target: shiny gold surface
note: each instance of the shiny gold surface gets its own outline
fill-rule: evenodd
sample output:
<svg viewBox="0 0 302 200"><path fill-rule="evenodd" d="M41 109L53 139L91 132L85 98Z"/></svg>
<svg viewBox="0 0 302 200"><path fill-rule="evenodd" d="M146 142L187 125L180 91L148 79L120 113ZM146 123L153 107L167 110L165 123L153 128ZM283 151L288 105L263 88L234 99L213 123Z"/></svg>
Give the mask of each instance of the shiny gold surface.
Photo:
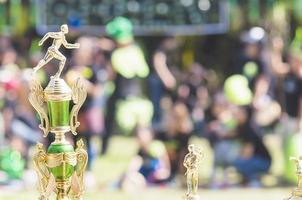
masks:
<svg viewBox="0 0 302 200"><path fill-rule="evenodd" d="M83 82L79 77L74 84L72 88L72 98L74 105L71 111L70 116L70 124L71 132L75 135L77 135L76 130L80 123L77 118L80 107L82 106L87 96L87 91L86 93L85 87Z"/></svg>
<svg viewBox="0 0 302 200"><path fill-rule="evenodd" d="M40 199L46 199L50 196L51 192L56 191L57 199L69 199L70 196L72 200L73 199L81 199L84 192L84 173L87 165L88 159L88 154L84 148L84 144L82 140L77 141L77 147L75 152L55 153L47 154L43 148L43 144L39 143L37 145L37 152L34 158L34 166L39 178L39 185ZM55 179L54 175L51 173L50 169L60 166L65 163L75 167L75 171L70 178L59 179ZM57 190L54 189L57 188Z"/></svg>
<svg viewBox="0 0 302 200"><path fill-rule="evenodd" d="M60 101L71 100L72 92L70 88L63 79L59 78L51 78L51 79L44 91L45 97L46 100L55 101Z"/></svg>
<svg viewBox="0 0 302 200"><path fill-rule="evenodd" d="M55 186L55 180L54 176L50 173L46 165L47 159L47 155L44 149L43 148L43 144L39 143L38 143L36 149L37 147L37 152L35 156L34 157L34 166L36 171L38 175L39 180L39 184L40 200L47 200L53 190L54 190Z"/></svg>
<svg viewBox="0 0 302 200"><path fill-rule="evenodd" d="M290 160L295 162L296 168L296 174L298 178L298 187L294 188L292 192L292 197L288 199L291 199L295 197L302 197L302 156L298 156L300 157L291 157Z"/></svg>
<svg viewBox="0 0 302 200"><path fill-rule="evenodd" d="M76 155L76 153L74 152L66 152L66 153L48 154L47 158L47 162L46 163L47 167L51 168L55 167L60 166L63 162L71 165L74 166L77 164Z"/></svg>
<svg viewBox="0 0 302 200"><path fill-rule="evenodd" d="M57 126L59 127L54 127L50 129L50 131L56 134L62 132L66 133L66 132L70 131L70 126Z"/></svg>
<svg viewBox="0 0 302 200"><path fill-rule="evenodd" d="M41 85L35 77L34 76L32 80L30 83L30 89L29 100L31 104L35 109L38 113L40 118L41 123L39 126L40 130L41 128L44 134L44 137L48 137L47 136L50 130L48 114L47 115L47 110L45 105L45 101L43 89Z"/></svg>
<svg viewBox="0 0 302 200"><path fill-rule="evenodd" d="M75 173L71 181L71 195L73 198L74 199L82 199L82 196L84 192L84 172L86 168L88 161L88 155L85 149L84 148L84 142L81 140L80 139L77 143L76 153L77 157L77 164L75 168Z"/></svg>
<svg viewBox="0 0 302 200"><path fill-rule="evenodd" d="M187 170L185 176L186 174L187 180L187 192L184 198L186 200L196 200L200 199L197 193L198 187L198 173L200 161L203 156L202 151L197 147L193 144L190 144L188 147L189 153L185 156L183 164Z"/></svg>
<svg viewBox="0 0 302 200"><path fill-rule="evenodd" d="M55 32L47 33L42 39L38 45L42 45L47 38L52 38L54 43L49 47L45 56L34 69L33 79L30 83L30 88L29 101L39 114L41 121L40 127L43 131L45 138L49 132L55 133L55 141L51 143L46 153L41 143L37 143L37 152L34 157L34 166L39 178L39 184L40 200L48 200L51 193L55 191L57 200L68 200L70 199L79 200L83 199L84 185L83 180L84 172L86 168L88 159L88 155L84 147L84 142L81 140L77 142L77 147L75 151L73 147L65 138L65 133L70 131L76 135L76 129L80 124L77 119L77 115L87 96L83 81L79 78L73 85L71 90L64 80L59 77L65 64L66 58L58 50L62 44L67 48L79 48L79 44L70 44L65 41L65 34L69 32L67 25L61 25L61 32ZM47 86L44 90L35 76L36 72L54 58L60 61L58 72L50 80ZM70 108L69 105L72 99L74 105L69 113Z"/></svg>
<svg viewBox="0 0 302 200"><path fill-rule="evenodd" d="M68 143L65 138L65 132L67 132L71 129L68 127L68 129L52 130L53 133L55 133L55 141L51 144L66 144Z"/></svg>
<svg viewBox="0 0 302 200"><path fill-rule="evenodd" d="M65 34L69 33L68 26L65 24L61 26L61 30L58 32L50 32L45 35L41 40L39 43L39 46L43 45L43 44L48 38L52 38L53 40L52 44L48 49L43 59L39 61L38 65L34 68L34 73L36 73L39 69L43 67L49 62L53 59L55 59L59 60L59 69L58 71L53 78L57 80L60 76L64 67L66 61L66 57L59 51L59 49L62 45L66 48L70 49L74 48L78 48L81 46L77 43L75 44L71 44L67 42L65 38Z"/></svg>

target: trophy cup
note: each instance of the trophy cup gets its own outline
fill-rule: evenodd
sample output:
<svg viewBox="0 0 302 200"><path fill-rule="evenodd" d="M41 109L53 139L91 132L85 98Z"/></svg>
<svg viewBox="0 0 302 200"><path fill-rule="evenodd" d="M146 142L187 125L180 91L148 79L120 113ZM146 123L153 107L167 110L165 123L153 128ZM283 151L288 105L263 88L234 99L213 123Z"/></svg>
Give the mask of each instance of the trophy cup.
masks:
<svg viewBox="0 0 302 200"><path fill-rule="evenodd" d="M48 37L53 39L53 44L49 47L45 56L34 69L33 74L33 78L30 83L30 89L29 100L32 105L40 116L41 123L39 127L43 132L45 138L50 131L55 134L55 139L45 151L42 143L37 143L37 151L34 157L34 166L39 178L39 184L40 200L47 200L54 191L57 200L67 200L72 199L77 200L81 200L84 188L83 185L83 174L87 165L88 157L86 150L84 148L84 144L82 140L77 141L77 146L75 150L71 144L65 138L65 133L70 132L76 136L76 129L80 124L77 119L78 112L85 100L87 95L84 84L80 78L76 80L71 89L60 76L65 64L66 60L65 56L58 51L62 45L67 48L79 48L79 44L71 44L66 41L65 36L68 32L68 25L62 25L60 32L50 32L45 35L39 43L40 47ZM59 69L57 73L51 77L47 86L44 90L35 75L37 71L53 59L59 60ZM73 105L70 112L70 104L71 100Z"/></svg>
<svg viewBox="0 0 302 200"><path fill-rule="evenodd" d="M298 177L298 185L297 187L293 189L292 194L292 196L286 200L302 200L302 167L301 169L302 165L302 156L298 156L300 157L291 157L290 160L294 161L294 162L296 166L297 171L296 173Z"/></svg>
<svg viewBox="0 0 302 200"><path fill-rule="evenodd" d="M197 195L198 185L198 180L199 176L198 175L199 165L200 161L203 156L203 154L201 150L193 144L190 144L188 147L189 153L185 156L183 164L187 170L185 174L187 179L187 192L185 196L184 195L184 200L200 200L200 198L198 194Z"/></svg>

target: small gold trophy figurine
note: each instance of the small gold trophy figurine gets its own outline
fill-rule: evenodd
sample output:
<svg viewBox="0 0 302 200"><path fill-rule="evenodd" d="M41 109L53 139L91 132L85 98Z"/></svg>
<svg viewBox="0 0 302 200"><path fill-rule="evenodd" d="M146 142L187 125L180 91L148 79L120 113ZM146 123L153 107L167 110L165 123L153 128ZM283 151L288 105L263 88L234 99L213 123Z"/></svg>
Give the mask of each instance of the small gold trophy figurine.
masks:
<svg viewBox="0 0 302 200"><path fill-rule="evenodd" d="M198 187L198 180L199 176L198 175L199 165L200 161L203 156L203 155L200 149L196 147L195 146L194 144L190 144L188 147L189 153L185 156L184 161L184 163L183 163L187 170L185 176L186 174L187 180L187 192L184 198L186 200L199 200L200 198L197 193Z"/></svg>
<svg viewBox="0 0 302 200"><path fill-rule="evenodd" d="M290 160L294 161L294 162L296 166L297 171L296 173L298 177L298 187L294 188L292 192L292 196L287 200L302 200L302 156L298 156L300 157L291 157Z"/></svg>
<svg viewBox="0 0 302 200"><path fill-rule="evenodd" d="M84 190L83 181L83 174L87 165L88 157L86 150L84 150L84 144L82 140L78 140L76 150L65 138L65 133L70 131L76 136L76 129L80 124L77 119L78 112L85 100L87 95L83 82L78 78L71 89L60 76L66 61L65 56L60 53L59 49L62 44L67 48L79 48L79 44L70 44L65 41L65 36L68 32L68 25L61 25L61 32L55 32L47 33L42 39L39 44L40 46L48 38L52 38L54 43L49 47L45 56L34 69L33 78L30 84L30 88L29 101L38 113L41 121L40 127L46 137L50 131L55 134L55 141L51 143L46 152L42 143L37 143L37 152L34 157L34 166L39 178L39 182L40 200L48 200L52 192L55 192L57 200L82 200L82 195ZM40 83L35 77L37 71L54 58L60 61L58 72L53 76L45 89L43 89ZM74 104L70 112L70 101Z"/></svg>

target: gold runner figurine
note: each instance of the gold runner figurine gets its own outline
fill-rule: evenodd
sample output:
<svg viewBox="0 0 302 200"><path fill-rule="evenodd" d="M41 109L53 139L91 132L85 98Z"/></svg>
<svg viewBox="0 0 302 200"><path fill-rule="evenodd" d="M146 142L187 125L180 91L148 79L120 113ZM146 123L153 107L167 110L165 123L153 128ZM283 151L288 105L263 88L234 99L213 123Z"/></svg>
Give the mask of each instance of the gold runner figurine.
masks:
<svg viewBox="0 0 302 200"><path fill-rule="evenodd" d="M43 45L43 44L48 38L52 38L53 39L53 43L52 44L48 49L46 54L43 59L39 61L38 65L34 68L34 73L35 73L53 59L55 58L60 61L59 68L58 72L57 72L54 77L59 78L61 74L64 67L66 61L66 57L60 52L59 53L59 49L62 45L65 47L69 49L75 48L79 48L80 44L79 43L73 44L68 43L65 38L65 34L69 33L68 26L64 23L61 27L61 31L59 32L50 32L45 35L41 40L39 43L39 46Z"/></svg>
<svg viewBox="0 0 302 200"><path fill-rule="evenodd" d="M203 154L200 149L193 144L190 144L188 147L189 153L185 156L183 165L185 166L187 170L185 174L187 178L187 192L185 196L185 200L196 200L200 199L197 193L198 187L198 177L199 179L198 173L200 161L203 156Z"/></svg>
<svg viewBox="0 0 302 200"><path fill-rule="evenodd" d="M296 173L298 177L298 185L297 187L293 189L292 194L292 196L288 199L291 200L302 199L302 156L298 156L300 157L291 157L290 160L295 162L296 167L296 171L297 169Z"/></svg>

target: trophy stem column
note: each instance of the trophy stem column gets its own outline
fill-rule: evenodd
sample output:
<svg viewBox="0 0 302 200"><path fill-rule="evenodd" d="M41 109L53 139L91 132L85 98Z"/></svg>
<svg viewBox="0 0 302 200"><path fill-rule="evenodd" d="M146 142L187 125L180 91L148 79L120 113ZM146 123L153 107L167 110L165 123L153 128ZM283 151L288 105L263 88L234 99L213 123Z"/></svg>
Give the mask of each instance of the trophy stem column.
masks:
<svg viewBox="0 0 302 200"><path fill-rule="evenodd" d="M68 195L70 188L70 180L63 180L61 181L57 181L57 196L56 200L70 200L68 196Z"/></svg>
<svg viewBox="0 0 302 200"><path fill-rule="evenodd" d="M55 131L55 139L54 144L63 144L67 143L66 139L65 138L65 132L61 131L57 131L56 133Z"/></svg>

